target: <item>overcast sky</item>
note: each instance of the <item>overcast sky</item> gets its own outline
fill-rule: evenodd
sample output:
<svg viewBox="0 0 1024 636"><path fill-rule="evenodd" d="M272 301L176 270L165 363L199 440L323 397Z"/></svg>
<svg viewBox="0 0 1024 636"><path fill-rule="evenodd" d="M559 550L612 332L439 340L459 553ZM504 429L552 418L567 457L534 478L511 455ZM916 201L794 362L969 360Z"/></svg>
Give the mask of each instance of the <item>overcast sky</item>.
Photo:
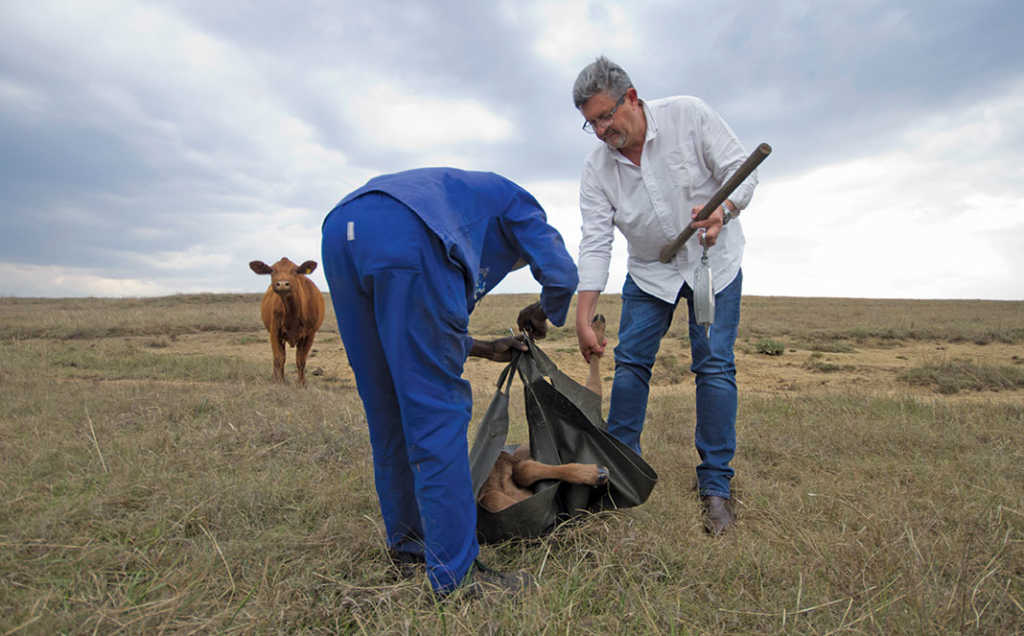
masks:
<svg viewBox="0 0 1024 636"><path fill-rule="evenodd" d="M320 260L320 223L339 199L374 175L434 164L495 171L526 187L540 200L575 258L579 242L578 181L584 157L598 141L580 130L581 117L571 102L571 86L579 70L601 53L627 68L642 99L684 94L699 96L726 119L748 150L765 140L775 151L759 170L760 184L742 220L746 231L745 295L1024 299L1024 1L761 1L714 3L693 1L297 2L74 0L0 0L0 296L145 296L198 292L262 292L269 280L248 270L249 260ZM625 273L625 251L620 236L607 293L618 293ZM498 292L537 291L525 270L499 285Z"/></svg>

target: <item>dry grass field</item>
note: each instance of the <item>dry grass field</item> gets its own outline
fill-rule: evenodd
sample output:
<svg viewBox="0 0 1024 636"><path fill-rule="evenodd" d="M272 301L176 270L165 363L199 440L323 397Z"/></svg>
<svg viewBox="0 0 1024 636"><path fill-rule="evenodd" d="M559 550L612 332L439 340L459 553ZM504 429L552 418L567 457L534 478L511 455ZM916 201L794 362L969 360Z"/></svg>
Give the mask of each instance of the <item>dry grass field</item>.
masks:
<svg viewBox="0 0 1024 636"><path fill-rule="evenodd" d="M1024 632L1024 302L859 300L745 297L737 353L740 407L734 492L740 521L734 531L715 539L702 532L694 483L694 396L683 310L659 353L644 439L645 456L662 478L646 505L594 515L537 540L485 546L481 557L493 566L531 570L540 585L517 604L489 599L436 603L424 578L401 581L387 568L364 417L332 313L314 345L307 390L294 386L294 349L288 349L287 386L271 383L271 355L259 318L259 294L182 296L148 299L0 299L0 635L76 633L732 634L736 633L1017 634ZM531 296L502 295L485 298L470 323L473 336L487 339L504 335ZM586 374L571 327L555 329L541 345L566 372L582 381ZM501 365L471 358L465 370L474 387L476 419L486 410ZM615 345L619 297L603 296L598 309L608 317L609 345ZM525 440L521 400L513 395L513 440ZM603 361L607 387L612 375L611 354Z"/></svg>

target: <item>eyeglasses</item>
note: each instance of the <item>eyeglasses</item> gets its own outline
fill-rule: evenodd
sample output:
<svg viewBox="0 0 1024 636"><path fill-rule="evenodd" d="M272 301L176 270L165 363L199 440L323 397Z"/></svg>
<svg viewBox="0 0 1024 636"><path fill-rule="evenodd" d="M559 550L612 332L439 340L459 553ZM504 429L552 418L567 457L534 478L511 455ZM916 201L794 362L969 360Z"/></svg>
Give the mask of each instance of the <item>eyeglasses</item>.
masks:
<svg viewBox="0 0 1024 636"><path fill-rule="evenodd" d="M596 131L599 126L606 126L610 124L619 107L623 104L627 94L625 92L617 101L614 107L606 113L593 120L587 120L583 123L582 128L585 132L596 134Z"/></svg>

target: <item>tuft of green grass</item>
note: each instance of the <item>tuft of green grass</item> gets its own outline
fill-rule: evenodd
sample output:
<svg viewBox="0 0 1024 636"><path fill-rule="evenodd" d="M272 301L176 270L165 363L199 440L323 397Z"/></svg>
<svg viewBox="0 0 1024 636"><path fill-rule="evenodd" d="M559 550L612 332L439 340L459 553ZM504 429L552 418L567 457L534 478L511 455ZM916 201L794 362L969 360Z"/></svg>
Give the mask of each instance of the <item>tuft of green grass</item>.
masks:
<svg viewBox="0 0 1024 636"><path fill-rule="evenodd" d="M854 368L850 365L842 365L825 358L823 354L819 352L813 352L805 362L802 367L812 371L823 373L830 373Z"/></svg>
<svg viewBox="0 0 1024 636"><path fill-rule="evenodd" d="M1011 366L984 365L965 359L953 359L922 365L910 369L900 376L902 380L912 385L931 386L938 392L944 394L952 394L962 391L996 391L1014 389L1024 387L1024 369Z"/></svg>
<svg viewBox="0 0 1024 636"><path fill-rule="evenodd" d="M755 351L760 354L772 356L780 356L784 354L786 346L785 343L769 338L765 338L757 341L754 345Z"/></svg>

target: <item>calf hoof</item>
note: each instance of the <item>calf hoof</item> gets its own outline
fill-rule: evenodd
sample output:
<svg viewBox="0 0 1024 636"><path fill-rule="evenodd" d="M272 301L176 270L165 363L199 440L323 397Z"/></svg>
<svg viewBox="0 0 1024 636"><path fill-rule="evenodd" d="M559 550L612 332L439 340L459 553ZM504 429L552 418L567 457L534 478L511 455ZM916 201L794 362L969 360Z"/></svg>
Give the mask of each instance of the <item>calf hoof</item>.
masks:
<svg viewBox="0 0 1024 636"><path fill-rule="evenodd" d="M597 481L595 486L602 486L608 483L609 477L609 472L607 468L602 466L598 466L598 474Z"/></svg>

